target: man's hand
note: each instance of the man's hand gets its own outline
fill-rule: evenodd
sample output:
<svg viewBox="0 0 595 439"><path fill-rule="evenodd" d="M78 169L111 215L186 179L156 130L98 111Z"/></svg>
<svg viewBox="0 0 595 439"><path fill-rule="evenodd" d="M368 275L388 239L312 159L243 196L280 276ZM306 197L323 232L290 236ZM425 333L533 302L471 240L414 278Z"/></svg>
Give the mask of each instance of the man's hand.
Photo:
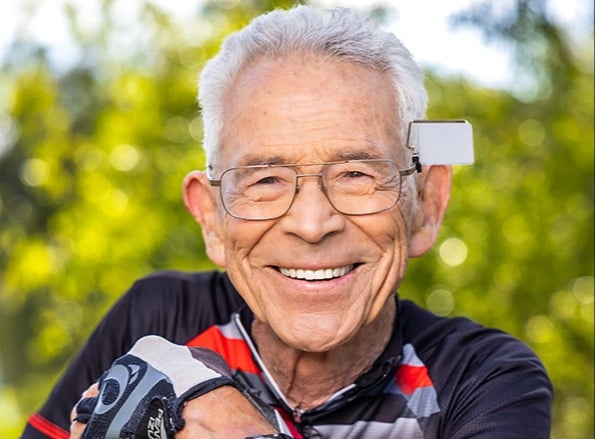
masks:
<svg viewBox="0 0 595 439"><path fill-rule="evenodd" d="M175 439L218 439L241 438L253 435L275 433L276 431L245 397L234 387L225 386L208 393L196 399L189 401L182 413L185 423L185 427L175 435Z"/></svg>
<svg viewBox="0 0 595 439"><path fill-rule="evenodd" d="M237 390L229 386L225 386L210 392L198 398L188 401L182 412L182 417L185 422L184 428L174 435L176 439L194 439L198 437L206 439L218 439L241 438L251 435L272 433L276 431L245 397ZM71 425L70 439L80 439L87 424L74 420ZM99 392L97 384L93 384L82 396L89 397L96 396ZM72 419L76 418L76 407L72 412Z"/></svg>
<svg viewBox="0 0 595 439"><path fill-rule="evenodd" d="M151 336L139 340L129 353L116 360L100 381L98 386L93 386L86 391L73 414L74 421L71 427L71 439L103 438L114 439L133 437L166 439L175 437L180 438L202 437L216 439L271 433L277 431L271 424L276 418L272 409L257 401L232 380L228 366L221 357L209 350L175 345L159 337Z"/></svg>
<svg viewBox="0 0 595 439"><path fill-rule="evenodd" d="M77 420L77 412L76 406L72 408L70 419L71 419L70 434L70 439L80 439L85 429L86 425L85 423L79 422ZM99 387L97 383L95 383L88 388L81 396L81 399L96 397L99 393Z"/></svg>

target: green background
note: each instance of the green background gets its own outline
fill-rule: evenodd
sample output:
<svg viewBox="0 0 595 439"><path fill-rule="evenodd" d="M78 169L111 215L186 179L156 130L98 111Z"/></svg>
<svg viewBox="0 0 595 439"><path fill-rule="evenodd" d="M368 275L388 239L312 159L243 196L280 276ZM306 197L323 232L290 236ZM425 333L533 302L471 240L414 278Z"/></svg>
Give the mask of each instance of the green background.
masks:
<svg viewBox="0 0 595 439"><path fill-rule="evenodd" d="M195 99L197 75L204 61L215 53L224 35L246 24L252 16L276 6L287 7L291 2L254 0L239 2L210 2L183 21L145 3L128 25L122 24L113 1L98 1L101 27L87 28L74 8L65 7L77 51L75 62L65 67L52 62L48 49L19 34L0 69L0 437L17 437L28 415L40 405L61 370L111 304L139 277L159 269L199 270L213 267L206 258L198 227L186 212L181 199L181 182L187 171L205 166L200 145L202 130ZM499 44L515 55L518 83L513 91L490 89L457 77L426 71L430 99L429 118L467 118L474 126L476 164L455 169L453 196L437 245L429 254L413 261L400 293L441 315L463 315L510 332L528 343L544 361L555 386L553 438L593 438L593 32L583 41L576 41L546 13L544 1L516 0L505 14L490 13L490 2L483 2L452 19L457 26L479 29L488 43ZM399 10L386 5L368 9L378 21Z"/></svg>

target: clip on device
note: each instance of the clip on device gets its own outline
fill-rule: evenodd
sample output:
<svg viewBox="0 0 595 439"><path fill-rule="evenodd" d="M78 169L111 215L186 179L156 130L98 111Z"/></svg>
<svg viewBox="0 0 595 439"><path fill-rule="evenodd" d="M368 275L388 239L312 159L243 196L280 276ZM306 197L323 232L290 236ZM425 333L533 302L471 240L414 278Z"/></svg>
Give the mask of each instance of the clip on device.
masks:
<svg viewBox="0 0 595 439"><path fill-rule="evenodd" d="M472 164L474 160L472 128L471 124L465 120L416 120L409 123L407 142L407 147L413 151L413 160L419 173L422 165Z"/></svg>

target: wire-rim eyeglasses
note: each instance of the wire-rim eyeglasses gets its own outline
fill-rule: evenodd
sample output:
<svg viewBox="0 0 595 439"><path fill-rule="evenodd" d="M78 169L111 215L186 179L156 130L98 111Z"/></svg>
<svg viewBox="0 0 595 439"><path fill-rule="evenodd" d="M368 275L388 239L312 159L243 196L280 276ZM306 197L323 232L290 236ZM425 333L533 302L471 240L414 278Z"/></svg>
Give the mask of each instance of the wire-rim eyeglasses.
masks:
<svg viewBox="0 0 595 439"><path fill-rule="evenodd" d="M320 181L320 188L333 208L342 214L356 216L376 214L393 208L399 202L402 186L402 178L420 170L415 159L409 168L400 169L396 162L386 159L364 159L302 164L268 164L234 167L224 170L219 179L212 178L209 174L212 168L208 167L207 175L210 186L219 187L220 197L225 211L234 218L245 220L270 220L282 217L290 210L301 187L298 183L300 178L317 177ZM298 169L319 166L319 172L313 173L298 172Z"/></svg>

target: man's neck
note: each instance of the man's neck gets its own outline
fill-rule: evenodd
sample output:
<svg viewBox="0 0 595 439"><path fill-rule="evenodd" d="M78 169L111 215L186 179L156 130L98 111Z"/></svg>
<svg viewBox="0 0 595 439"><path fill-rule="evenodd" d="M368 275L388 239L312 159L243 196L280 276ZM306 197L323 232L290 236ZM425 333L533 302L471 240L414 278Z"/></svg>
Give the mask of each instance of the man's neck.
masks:
<svg viewBox="0 0 595 439"><path fill-rule="evenodd" d="M340 389L352 383L370 368L383 351L390 340L394 325L396 310L395 300L389 299L378 317L371 323L363 328L348 342L328 352L304 352L288 346L274 334L269 326L255 320L252 330L252 335L264 363L288 401L295 408L305 410L321 404Z"/></svg>

